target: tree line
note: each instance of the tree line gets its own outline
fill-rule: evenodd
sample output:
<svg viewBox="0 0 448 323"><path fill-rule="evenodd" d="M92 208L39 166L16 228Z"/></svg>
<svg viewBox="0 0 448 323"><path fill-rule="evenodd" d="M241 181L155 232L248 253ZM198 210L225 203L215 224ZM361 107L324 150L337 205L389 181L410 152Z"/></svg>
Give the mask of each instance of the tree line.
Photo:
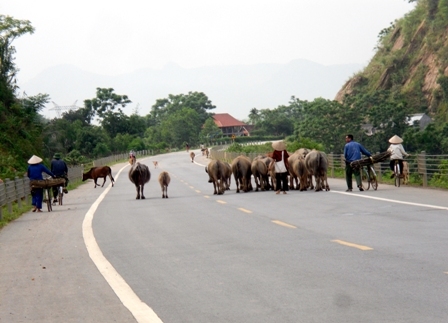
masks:
<svg viewBox="0 0 448 323"><path fill-rule="evenodd" d="M82 108L63 113L61 118L47 119L40 113L50 99L49 94L41 94L31 97L19 97L16 82L17 67L14 62L15 49L12 44L15 38L35 32L30 22L0 15L0 178L12 177L25 171L27 159L34 153L48 160L58 151L70 165L83 163L93 159L131 150L147 150L163 151L170 149L182 149L187 142L192 146L219 139L223 134L212 119L215 107L204 92L189 92L185 94L172 94L156 101L147 115L141 117L136 109L131 115L126 115L122 110L133 101L125 94L117 94L113 88L96 88L96 97L84 100ZM282 105L275 108L251 109L245 122L253 126L251 136L258 138L282 137L293 143L292 147L318 147L326 152L343 153L345 135L351 133L372 152L387 150L389 138L397 133L405 139L405 148L412 152L423 150L435 154L448 152L448 123L440 118L423 130L407 123L407 119L413 111L409 108L405 96L392 95L386 90L369 93L359 93L349 96L342 102L320 98L308 101L292 97L287 105ZM370 123L378 130L374 136L368 136L362 128L364 123Z"/></svg>

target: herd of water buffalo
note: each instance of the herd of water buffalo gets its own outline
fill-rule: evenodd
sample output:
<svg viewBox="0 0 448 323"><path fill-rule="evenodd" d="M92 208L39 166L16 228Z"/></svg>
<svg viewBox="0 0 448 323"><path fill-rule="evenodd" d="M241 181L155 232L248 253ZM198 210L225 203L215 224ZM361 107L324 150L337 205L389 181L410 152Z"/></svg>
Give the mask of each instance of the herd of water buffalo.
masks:
<svg viewBox="0 0 448 323"><path fill-rule="evenodd" d="M209 182L214 184L214 194L220 195L230 188L232 173L235 181L237 194L241 190L245 192L253 190L252 181L252 176L254 177L255 185L255 191L262 190L262 191L276 188L276 180L274 162L273 158L268 155L255 157L252 161L247 156L238 156L230 163L222 161L216 159L209 162L205 169L209 176ZM289 170L289 188L303 191L309 189L315 189L315 191L330 190L327 179L328 160L325 153L317 150L311 150L304 148L300 148L288 157ZM314 186L312 178L314 175Z"/></svg>
<svg viewBox="0 0 448 323"><path fill-rule="evenodd" d="M268 155L255 157L252 161L247 157L242 155L237 157L230 163L216 159L210 161L205 170L208 174L210 183L213 183L214 189L214 194L220 195L230 188L232 174L236 185L236 193L243 192L253 191L252 180L253 175L255 183L255 191L276 189L276 177L274 163L274 159ZM300 148L288 157L289 170L289 188L304 191L308 189L315 189L315 191L330 190L327 179L328 160L325 153L317 150L309 150L305 148ZM128 175L130 181L135 185L137 193L136 199L145 199L144 193L144 186L150 179L151 175L148 166L140 163L136 161L135 157L131 157L129 161L131 165ZM103 187L107 177L111 178L112 187L114 183L110 167L106 166L102 167L93 167L87 172L83 174L83 181L89 179L93 179L96 187L98 178L104 178ZM167 192L170 181L170 177L168 173L164 171L160 173L158 180L162 190L162 198L168 198ZM194 160L194 153L191 151L190 156L192 163ZM157 161L153 164L157 167ZM314 186L312 178L314 175Z"/></svg>

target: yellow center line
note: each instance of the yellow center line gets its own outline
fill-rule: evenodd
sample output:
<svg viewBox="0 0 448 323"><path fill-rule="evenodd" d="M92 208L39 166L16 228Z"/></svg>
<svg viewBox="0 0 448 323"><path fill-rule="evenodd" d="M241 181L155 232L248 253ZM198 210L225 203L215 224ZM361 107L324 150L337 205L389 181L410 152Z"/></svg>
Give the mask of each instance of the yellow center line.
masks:
<svg viewBox="0 0 448 323"><path fill-rule="evenodd" d="M204 198L211 198L209 196L205 195L204 194Z"/></svg>
<svg viewBox="0 0 448 323"><path fill-rule="evenodd" d="M188 186L192 189L194 189L194 187L192 186Z"/></svg>
<svg viewBox="0 0 448 323"><path fill-rule="evenodd" d="M194 190L198 193L201 193L201 191L199 190Z"/></svg>
<svg viewBox="0 0 448 323"><path fill-rule="evenodd" d="M250 214L254 212L251 211L243 208L238 208L238 210L239 210L246 213Z"/></svg>
<svg viewBox="0 0 448 323"><path fill-rule="evenodd" d="M448 274L448 272L445 272L443 273Z"/></svg>
<svg viewBox="0 0 448 323"><path fill-rule="evenodd" d="M365 251L372 250L374 249L366 246L350 243L345 241L339 240L332 240L332 242L335 242L340 244L343 245L356 248Z"/></svg>
<svg viewBox="0 0 448 323"><path fill-rule="evenodd" d="M281 226L287 227L290 228L297 228L296 226L288 224L284 222L276 220L272 220L272 222Z"/></svg>
<svg viewBox="0 0 448 323"><path fill-rule="evenodd" d="M215 201L221 204L226 204L227 202L221 200L217 200Z"/></svg>

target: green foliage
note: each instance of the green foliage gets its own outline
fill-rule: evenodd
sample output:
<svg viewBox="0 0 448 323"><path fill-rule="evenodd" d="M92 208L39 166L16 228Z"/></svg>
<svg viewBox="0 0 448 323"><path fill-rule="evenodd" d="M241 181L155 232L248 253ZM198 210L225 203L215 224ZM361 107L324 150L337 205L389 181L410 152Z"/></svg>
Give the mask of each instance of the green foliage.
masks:
<svg viewBox="0 0 448 323"><path fill-rule="evenodd" d="M271 152L273 151L272 144L271 142L270 142L259 145L243 145L238 143L234 143L230 145L227 149L228 152L247 153L258 153L262 154Z"/></svg>
<svg viewBox="0 0 448 323"><path fill-rule="evenodd" d="M326 150L325 149L324 145L313 140L308 138L300 138L299 141L294 141L290 143L287 142L287 147L289 152L294 152L301 148L314 149L322 151Z"/></svg>
<svg viewBox="0 0 448 323"><path fill-rule="evenodd" d="M434 173L431 178L429 182L430 187L431 186L443 188L448 188L448 160L442 160L438 166L438 172Z"/></svg>
<svg viewBox="0 0 448 323"><path fill-rule="evenodd" d="M79 165L86 163L86 161L85 157L81 155L81 153L77 150L75 149L71 151L63 158L65 162L69 165L74 165L72 166Z"/></svg>

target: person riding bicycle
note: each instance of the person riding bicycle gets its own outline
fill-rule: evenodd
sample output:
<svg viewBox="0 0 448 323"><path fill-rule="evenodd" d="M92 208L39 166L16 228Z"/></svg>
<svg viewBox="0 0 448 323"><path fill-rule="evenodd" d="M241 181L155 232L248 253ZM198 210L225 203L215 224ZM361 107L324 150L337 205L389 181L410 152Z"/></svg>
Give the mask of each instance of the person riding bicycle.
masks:
<svg viewBox="0 0 448 323"><path fill-rule="evenodd" d="M394 178L395 174L394 171L395 161L397 160L399 164L400 172L400 178L404 177L403 176L403 157L406 157L410 155L405 152L405 151L402 145L403 139L396 135L395 135L389 139L389 143L391 144L388 149L388 150L391 154L390 159L390 169L392 170L392 174L390 178Z"/></svg>
<svg viewBox="0 0 448 323"><path fill-rule="evenodd" d="M68 168L66 163L61 158L61 154L59 153L55 153L51 162L51 172L58 178L63 178L65 179L65 183L63 189L63 191L66 195L68 192L67 187L69 180L67 176L68 172ZM53 202L56 203L57 201L58 191L58 187L56 186L52 187L53 191L53 195L54 199Z"/></svg>
<svg viewBox="0 0 448 323"><path fill-rule="evenodd" d="M135 163L136 159L136 154L134 150L131 150L129 153L129 158L133 160Z"/></svg>

